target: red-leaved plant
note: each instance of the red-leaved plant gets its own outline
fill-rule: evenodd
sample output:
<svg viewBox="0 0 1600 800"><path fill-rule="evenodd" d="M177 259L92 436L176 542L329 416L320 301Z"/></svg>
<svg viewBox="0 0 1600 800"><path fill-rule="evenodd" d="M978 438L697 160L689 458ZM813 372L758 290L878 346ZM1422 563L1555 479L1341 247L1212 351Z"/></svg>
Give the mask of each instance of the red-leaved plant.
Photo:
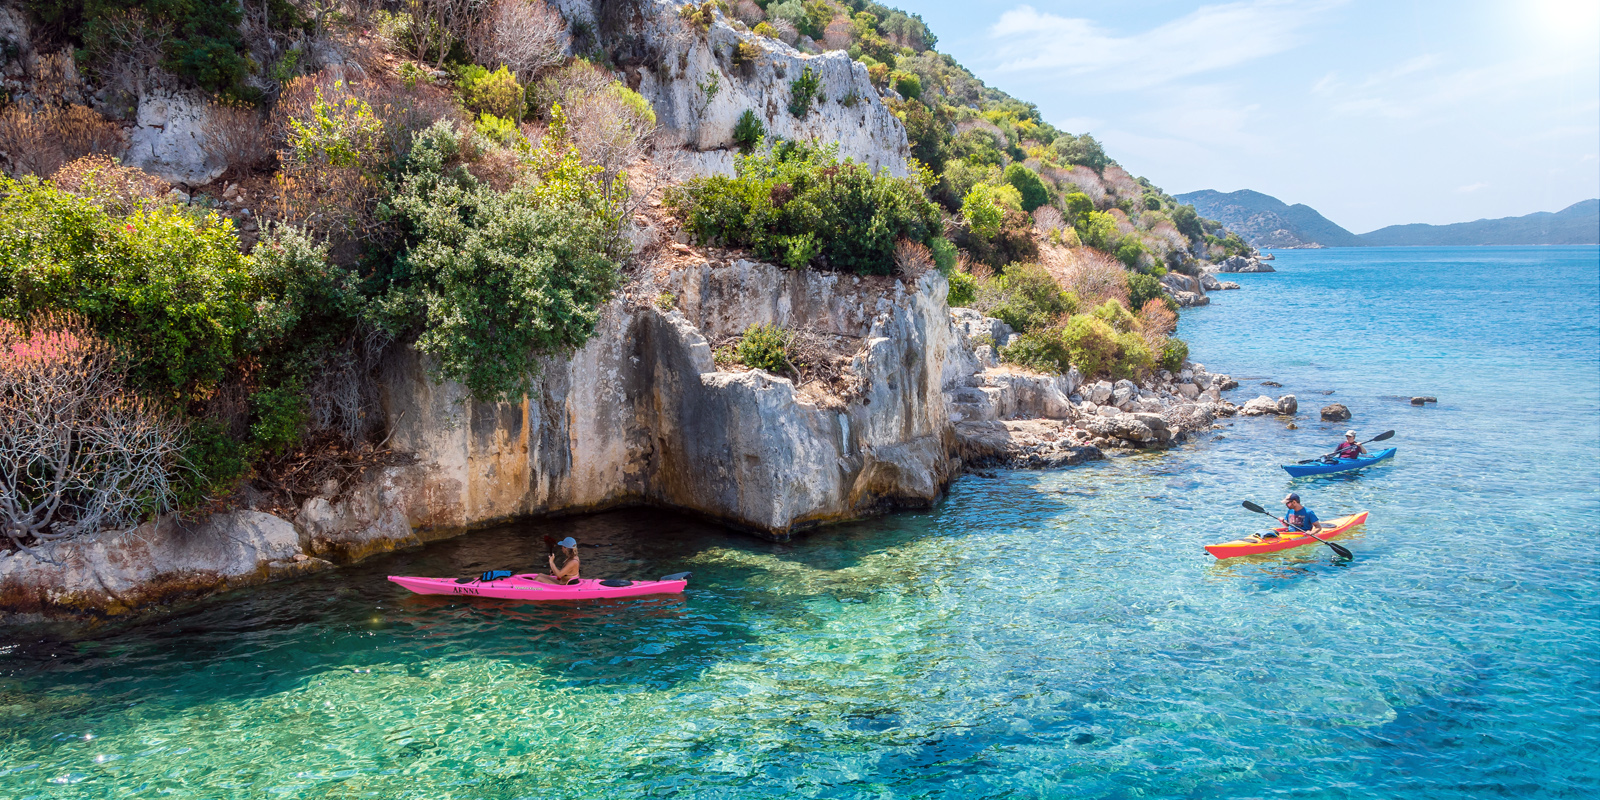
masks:
<svg viewBox="0 0 1600 800"><path fill-rule="evenodd" d="M78 318L68 314L38 314L21 323L0 319L0 530L3 543L48 562L55 543L106 528L132 525L172 507L174 493L169 480L184 442L182 425L156 405L126 391L121 357Z"/></svg>

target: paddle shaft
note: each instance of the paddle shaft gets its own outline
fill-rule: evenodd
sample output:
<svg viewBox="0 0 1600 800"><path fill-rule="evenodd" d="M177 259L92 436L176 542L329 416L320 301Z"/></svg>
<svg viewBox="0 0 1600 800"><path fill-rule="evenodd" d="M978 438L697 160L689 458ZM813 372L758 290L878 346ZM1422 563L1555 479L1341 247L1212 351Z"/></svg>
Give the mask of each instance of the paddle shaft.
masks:
<svg viewBox="0 0 1600 800"><path fill-rule="evenodd" d="M1294 531L1303 533L1312 538L1328 546L1341 556L1353 560L1353 554L1347 549L1328 540L1324 540L1317 536L1314 531L1302 529L1289 523L1285 519L1274 516L1258 505L1246 501L1245 508L1268 516L1278 521Z"/></svg>
<svg viewBox="0 0 1600 800"><path fill-rule="evenodd" d="M1359 443L1362 445L1383 441L1385 441L1393 436L1395 432L1392 430L1381 433L1372 439ZM1331 456L1336 455L1336 451L1314 459L1300 461L1296 463L1305 464L1321 461Z"/></svg>

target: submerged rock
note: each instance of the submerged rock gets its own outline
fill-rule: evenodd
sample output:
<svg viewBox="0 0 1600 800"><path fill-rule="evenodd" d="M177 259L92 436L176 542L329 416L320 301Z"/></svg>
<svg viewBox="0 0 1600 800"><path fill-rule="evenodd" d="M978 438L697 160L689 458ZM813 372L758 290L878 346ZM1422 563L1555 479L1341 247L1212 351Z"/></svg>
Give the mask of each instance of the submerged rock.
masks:
<svg viewBox="0 0 1600 800"><path fill-rule="evenodd" d="M1322 420L1329 421L1343 421L1351 418L1351 414L1348 408L1342 404L1334 403L1322 408L1320 414Z"/></svg>

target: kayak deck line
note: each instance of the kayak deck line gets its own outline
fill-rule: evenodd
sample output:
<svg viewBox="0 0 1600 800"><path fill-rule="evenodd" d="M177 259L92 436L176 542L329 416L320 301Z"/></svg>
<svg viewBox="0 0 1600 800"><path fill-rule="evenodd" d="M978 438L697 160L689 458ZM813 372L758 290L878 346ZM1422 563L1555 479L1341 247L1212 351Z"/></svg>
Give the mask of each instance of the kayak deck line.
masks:
<svg viewBox="0 0 1600 800"><path fill-rule="evenodd" d="M474 579L463 582L455 579L405 576L387 576L389 580L417 594L430 595L448 595L537 601L597 599L683 593L691 573L683 573L667 576L660 580L635 581L584 579L572 584L560 585L538 581L538 573L527 573L491 581Z"/></svg>
<svg viewBox="0 0 1600 800"><path fill-rule="evenodd" d="M1338 459L1332 462L1319 461L1307 464L1296 464L1282 465L1283 469L1294 478L1341 473L1360 469L1380 463L1394 457L1397 451L1397 447L1390 447L1365 457L1353 459Z"/></svg>
<svg viewBox="0 0 1600 800"><path fill-rule="evenodd" d="M1259 541L1244 539L1204 546L1206 551L1219 559L1276 552L1308 545L1315 545L1322 541L1332 541L1349 533L1367 520L1369 512L1363 511L1358 513L1330 520L1326 523L1333 527L1316 531L1316 537L1303 533L1281 533L1278 538Z"/></svg>

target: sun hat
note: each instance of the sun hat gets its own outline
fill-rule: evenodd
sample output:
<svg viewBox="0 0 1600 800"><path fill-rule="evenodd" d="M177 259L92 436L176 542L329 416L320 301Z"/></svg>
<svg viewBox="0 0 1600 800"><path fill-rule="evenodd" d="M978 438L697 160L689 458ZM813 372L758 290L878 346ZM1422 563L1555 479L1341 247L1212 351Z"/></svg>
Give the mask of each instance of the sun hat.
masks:
<svg viewBox="0 0 1600 800"><path fill-rule="evenodd" d="M1358 434L1353 430L1347 430L1344 435L1347 437L1354 437Z"/></svg>
<svg viewBox="0 0 1600 800"><path fill-rule="evenodd" d="M557 543L559 546L567 548L575 548L577 544L576 540L571 537L567 537Z"/></svg>

